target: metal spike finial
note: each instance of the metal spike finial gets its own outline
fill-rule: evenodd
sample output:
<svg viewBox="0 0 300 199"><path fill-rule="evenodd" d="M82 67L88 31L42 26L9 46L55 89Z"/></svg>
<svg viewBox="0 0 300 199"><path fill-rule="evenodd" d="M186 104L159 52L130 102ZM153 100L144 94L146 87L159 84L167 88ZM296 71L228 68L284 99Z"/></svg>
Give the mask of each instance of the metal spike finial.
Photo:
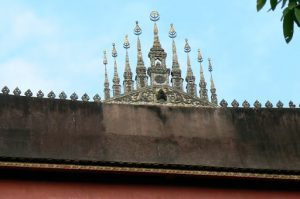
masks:
<svg viewBox="0 0 300 199"><path fill-rule="evenodd" d="M203 58L201 52L200 48L199 50L198 48L198 62L202 63L203 62Z"/></svg>
<svg viewBox="0 0 300 199"><path fill-rule="evenodd" d="M103 51L103 64L106 65L107 65L108 62L107 61L106 51Z"/></svg>
<svg viewBox="0 0 300 199"><path fill-rule="evenodd" d="M116 58L118 54L115 47L115 43L112 43L113 48L112 51L112 57Z"/></svg>
<svg viewBox="0 0 300 199"><path fill-rule="evenodd" d="M213 71L211 60L211 58L208 58L208 60L209 64L208 69L210 73Z"/></svg>
<svg viewBox="0 0 300 199"><path fill-rule="evenodd" d="M160 18L160 16L158 12L156 11L152 11L150 14L150 20L154 22L158 21Z"/></svg>
<svg viewBox="0 0 300 199"><path fill-rule="evenodd" d="M134 29L134 34L138 36L142 34L142 30L139 25L138 22L139 21L136 21L136 25Z"/></svg>
<svg viewBox="0 0 300 199"><path fill-rule="evenodd" d="M185 43L184 50L187 54L188 53L191 51L191 48L188 42L188 39L185 39Z"/></svg>
<svg viewBox="0 0 300 199"><path fill-rule="evenodd" d="M124 41L123 46L126 50L130 48L130 44L128 39L128 35L125 35L125 37Z"/></svg>
<svg viewBox="0 0 300 199"><path fill-rule="evenodd" d="M174 28L173 24L170 24L169 37L173 39L176 38L177 34Z"/></svg>

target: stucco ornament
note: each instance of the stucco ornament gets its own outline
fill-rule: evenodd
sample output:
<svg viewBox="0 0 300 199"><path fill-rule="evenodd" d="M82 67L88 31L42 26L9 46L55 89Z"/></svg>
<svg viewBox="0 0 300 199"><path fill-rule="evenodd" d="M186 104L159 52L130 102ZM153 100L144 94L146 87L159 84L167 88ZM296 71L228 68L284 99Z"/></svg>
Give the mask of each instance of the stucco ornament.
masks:
<svg viewBox="0 0 300 199"><path fill-rule="evenodd" d="M4 95L8 95L10 92L9 88L6 86L4 86L2 90L2 94Z"/></svg>
<svg viewBox="0 0 300 199"><path fill-rule="evenodd" d="M16 87L13 92L15 96L20 96L21 94L21 90L17 87Z"/></svg>
<svg viewBox="0 0 300 199"><path fill-rule="evenodd" d="M53 99L55 99L56 96L54 92L52 91L50 91L48 95L48 98Z"/></svg>
<svg viewBox="0 0 300 199"><path fill-rule="evenodd" d="M78 95L74 92L70 97L70 98L72 101L76 101L78 99Z"/></svg>
<svg viewBox="0 0 300 199"><path fill-rule="evenodd" d="M96 94L93 98L94 102L101 102L101 96L100 98L99 94Z"/></svg>
<svg viewBox="0 0 300 199"><path fill-rule="evenodd" d="M29 89L25 92L25 96L28 97L32 97L33 95L32 91Z"/></svg>
<svg viewBox="0 0 300 199"><path fill-rule="evenodd" d="M59 94L59 98L63 100L65 100L67 97L66 93L63 91Z"/></svg>
<svg viewBox="0 0 300 199"><path fill-rule="evenodd" d="M38 99L39 98L43 98L44 96L44 94L40 89L37 94Z"/></svg>
<svg viewBox="0 0 300 199"><path fill-rule="evenodd" d="M83 102L88 102L90 98L87 94L86 92L82 97L83 98L81 98Z"/></svg>

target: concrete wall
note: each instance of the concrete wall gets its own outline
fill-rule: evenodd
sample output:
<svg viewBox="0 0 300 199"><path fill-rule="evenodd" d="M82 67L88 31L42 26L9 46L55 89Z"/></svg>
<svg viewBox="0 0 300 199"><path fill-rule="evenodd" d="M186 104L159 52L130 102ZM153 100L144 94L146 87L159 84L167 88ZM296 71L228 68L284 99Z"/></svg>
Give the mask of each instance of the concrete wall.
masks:
<svg viewBox="0 0 300 199"><path fill-rule="evenodd" d="M231 108L223 109L192 108L157 106L114 105L91 103L76 102L61 100L42 99L0 95L0 156L5 157L44 158L82 160L114 161L152 163L197 165L225 167L296 170L300 170L300 109L235 109Z"/></svg>

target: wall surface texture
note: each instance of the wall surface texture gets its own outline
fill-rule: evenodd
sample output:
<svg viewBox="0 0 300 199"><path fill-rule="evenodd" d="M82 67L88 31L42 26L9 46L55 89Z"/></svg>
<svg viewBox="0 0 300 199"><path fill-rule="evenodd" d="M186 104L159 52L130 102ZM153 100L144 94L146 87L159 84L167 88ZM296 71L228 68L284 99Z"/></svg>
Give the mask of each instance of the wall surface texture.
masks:
<svg viewBox="0 0 300 199"><path fill-rule="evenodd" d="M64 100L56 100L0 95L0 157L35 158L124 162L195 165L219 167L283 170L300 170L300 109L270 109L216 108L205 108L127 105L76 102Z"/></svg>

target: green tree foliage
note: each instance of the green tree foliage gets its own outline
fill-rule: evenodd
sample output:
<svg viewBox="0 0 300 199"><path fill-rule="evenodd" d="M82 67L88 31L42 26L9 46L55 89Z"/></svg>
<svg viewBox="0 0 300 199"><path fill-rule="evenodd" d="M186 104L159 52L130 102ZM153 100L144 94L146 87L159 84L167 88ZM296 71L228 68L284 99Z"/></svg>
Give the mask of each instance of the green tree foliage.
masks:
<svg viewBox="0 0 300 199"><path fill-rule="evenodd" d="M292 40L294 31L294 24L296 24L299 28L300 26L300 0L261 0L257 0L257 11L260 11L265 5L267 1L271 2L270 3L270 10L274 11L275 10L277 6L281 4L281 9L283 9L282 22L283 20L283 32L285 40L288 43Z"/></svg>

